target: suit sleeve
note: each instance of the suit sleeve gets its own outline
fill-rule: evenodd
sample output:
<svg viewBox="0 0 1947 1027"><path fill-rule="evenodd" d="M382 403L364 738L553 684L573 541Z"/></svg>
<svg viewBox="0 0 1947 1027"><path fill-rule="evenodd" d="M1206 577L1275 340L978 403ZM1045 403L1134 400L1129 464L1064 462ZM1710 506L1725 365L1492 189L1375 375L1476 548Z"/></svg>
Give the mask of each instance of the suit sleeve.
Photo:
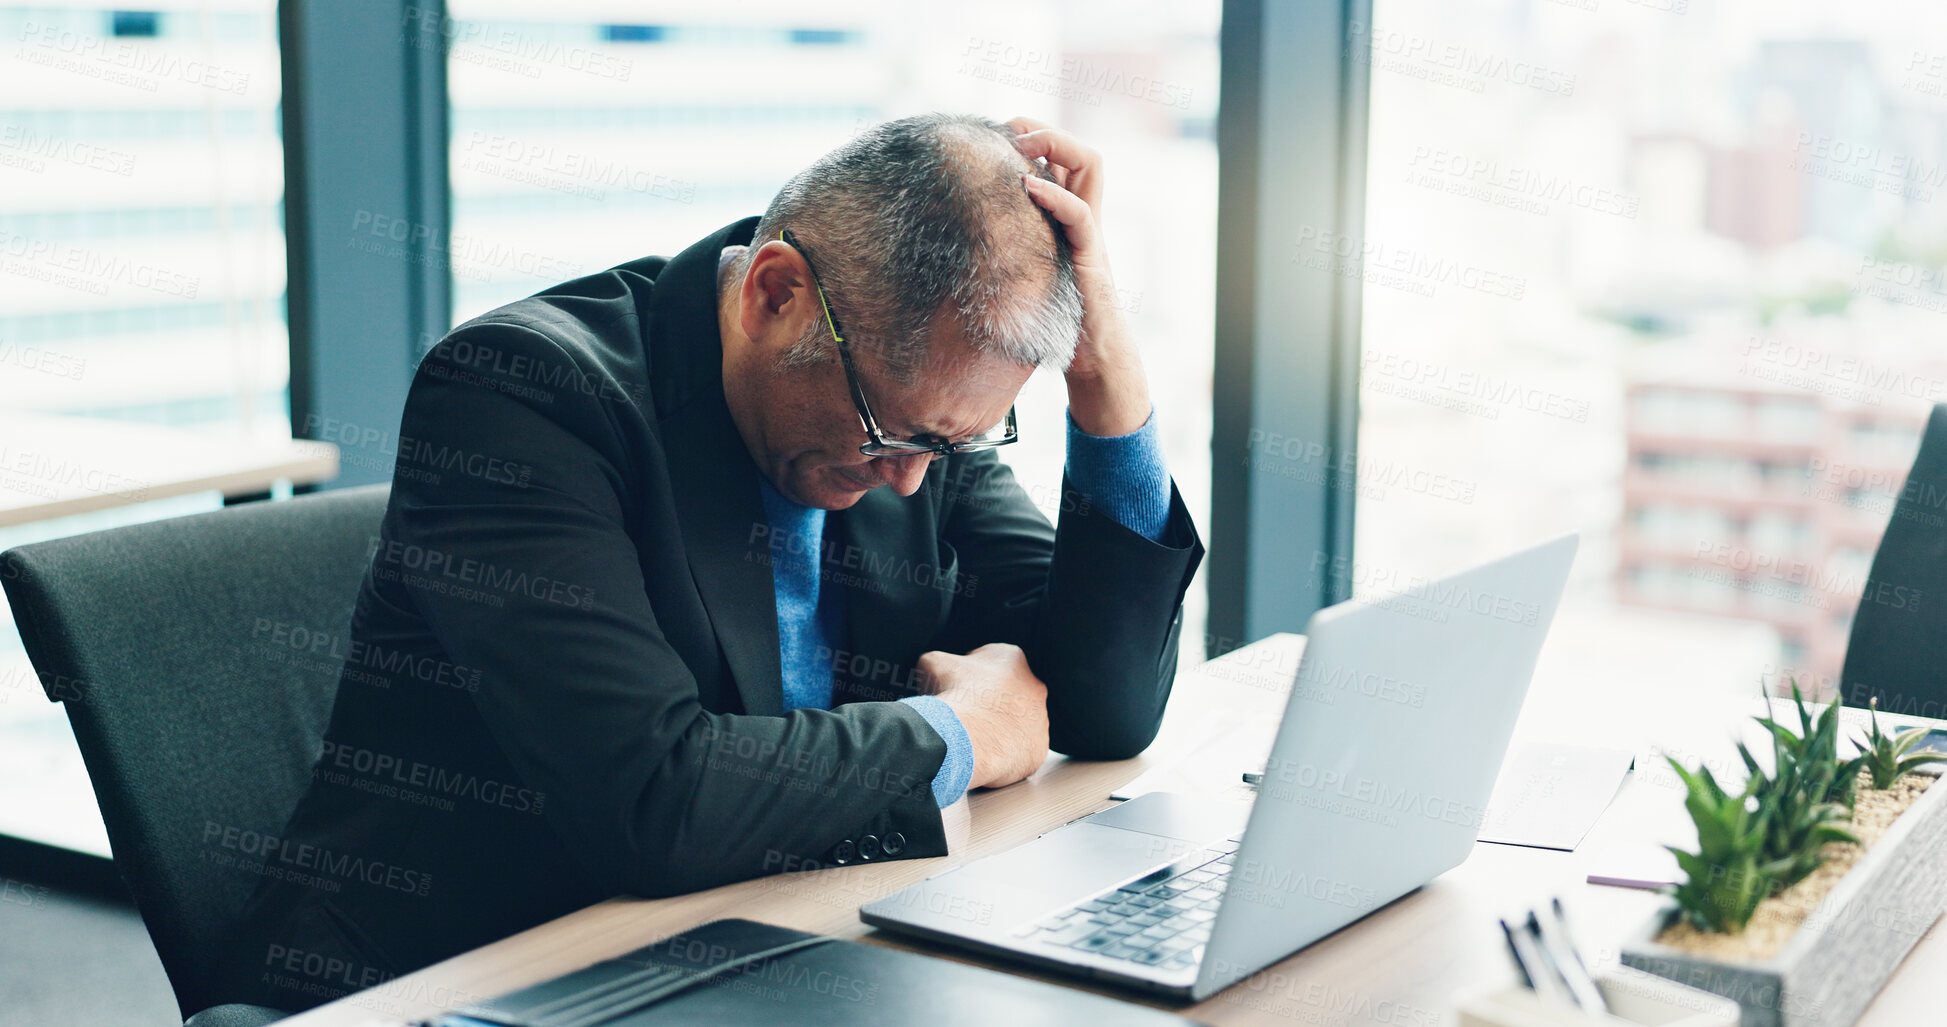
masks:
<svg viewBox="0 0 1947 1027"><path fill-rule="evenodd" d="M527 784L549 795L549 824L600 880L620 891L654 898L859 857L847 840L873 835L876 858L944 855L946 842L930 785L946 745L918 712L898 703L859 703L836 710L797 710L780 717L716 714L703 709L692 672L664 634L645 592L639 552L624 524L643 515L639 477L652 474L660 453L625 453L619 419L648 416L613 382L596 381L547 336L517 325L491 324L458 331L428 355L414 378L401 431L413 444L482 454L520 473L500 476L449 475L435 485L400 476L378 559L399 561L410 601L454 660L483 671L474 702L489 734ZM531 388L537 379L568 386Z"/></svg>
<svg viewBox="0 0 1947 1027"><path fill-rule="evenodd" d="M1051 527L992 449L952 457L943 477L942 536L957 552L962 574L978 575L979 591L957 600L937 647L960 653L987 642L1006 641L1021 645L1033 670L1048 686L1051 748L1074 757L1122 760L1143 751L1156 734L1175 674L1182 599L1204 551L1174 483L1170 485L1168 518L1158 541L1151 541L1093 505L1064 477L1057 526Z"/></svg>

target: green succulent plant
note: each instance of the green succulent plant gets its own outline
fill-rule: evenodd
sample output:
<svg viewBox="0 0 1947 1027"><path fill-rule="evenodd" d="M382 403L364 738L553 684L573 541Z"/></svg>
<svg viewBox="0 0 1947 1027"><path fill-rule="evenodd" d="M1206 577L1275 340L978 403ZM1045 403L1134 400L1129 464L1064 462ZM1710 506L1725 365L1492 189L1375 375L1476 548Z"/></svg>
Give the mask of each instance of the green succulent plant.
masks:
<svg viewBox="0 0 1947 1027"><path fill-rule="evenodd" d="M1873 789L1888 789L1908 772L1928 764L1947 761L1947 754L1924 750L1916 753L1911 751L1928 732L1923 728L1913 728L1890 735L1883 733L1877 720L1877 697L1871 700L1871 729L1868 735L1857 743L1862 751L1861 759L1869 772Z"/></svg>
<svg viewBox="0 0 1947 1027"><path fill-rule="evenodd" d="M1842 824L1849 821L1862 757L1841 761L1837 754L1839 704L1831 704L1816 718L1810 715L1794 680L1791 692L1800 724L1797 732L1769 716L1756 718L1772 737L1774 758L1771 772L1766 774L1746 746L1739 742L1738 751L1750 774L1752 795L1768 814L1764 858L1780 864L1780 885L1788 888L1813 872L1825 861L1819 850L1827 841L1858 841Z"/></svg>
<svg viewBox="0 0 1947 1027"><path fill-rule="evenodd" d="M1821 850L1827 842L1859 842L1848 827L1862 769L1868 770L1875 789L1887 787L1914 767L1947 760L1947 754L1912 751L1926 732L1917 728L1888 737L1879 727L1875 700L1871 735L1858 743L1860 754L1848 760L1839 757L1840 705L1833 702L1816 716L1811 714L1795 681L1791 683L1798 727L1794 728L1769 715L1755 718L1768 731L1774 754L1769 769L1762 765L1743 742L1736 747L1749 776L1739 794L1726 793L1706 767L1691 773L1673 759L1668 760L1686 786L1685 805L1698 831L1696 852L1669 846L1686 878L1669 889L1683 919L1701 930L1726 933L1742 932L1763 899L1804 879L1824 862Z"/></svg>
<svg viewBox="0 0 1947 1027"><path fill-rule="evenodd" d="M1739 742L1738 752L1751 773L1749 787L1760 810L1767 814L1763 858L1776 863L1781 887L1789 887L1807 876L1825 862L1819 850L1828 841L1857 841L1843 825L1851 818L1844 804L1825 800L1835 763L1829 761L1821 764L1804 761L1787 748L1776 751L1774 773L1766 775L1746 746Z"/></svg>
<svg viewBox="0 0 1947 1027"><path fill-rule="evenodd" d="M1707 767L1700 767L1694 775L1673 758L1665 757L1688 790L1684 804L1696 825L1698 840L1696 852L1668 845L1686 879L1670 888L1682 918L1700 930L1734 934L1746 926L1760 902L1780 887L1780 877L1790 866L1765 856L1771 812L1754 799L1763 775L1754 775L1739 794L1726 793Z"/></svg>
<svg viewBox="0 0 1947 1027"><path fill-rule="evenodd" d="M1818 852L1828 842L1858 842L1845 825L1852 816L1861 766L1872 766L1869 752L1844 761L1838 755L1839 706L1835 703L1813 716L1795 682L1791 682L1791 701L1797 712L1797 730L1773 717L1755 717L1772 739L1772 766L1766 770L1743 741L1736 748L1748 774L1742 792L1728 793L1705 767L1689 773L1673 759L1670 764L1687 789L1684 805L1698 829L1698 851L1688 852L1670 846L1685 879L1670 889L1681 917L1700 930L1725 933L1742 932L1763 899L1801 881L1825 862Z"/></svg>
<svg viewBox="0 0 1947 1027"><path fill-rule="evenodd" d="M1775 754L1789 752L1795 764L1809 768L1808 777L1825 784L1819 801L1841 804L1849 810L1855 805L1858 774L1865 762L1864 754L1849 760L1839 760L1838 749L1841 704L1830 703L1816 718L1810 715L1796 682L1791 679L1792 697L1799 726L1795 731L1769 716L1755 718L1773 737ZM1832 767L1829 777L1824 769L1828 766Z"/></svg>

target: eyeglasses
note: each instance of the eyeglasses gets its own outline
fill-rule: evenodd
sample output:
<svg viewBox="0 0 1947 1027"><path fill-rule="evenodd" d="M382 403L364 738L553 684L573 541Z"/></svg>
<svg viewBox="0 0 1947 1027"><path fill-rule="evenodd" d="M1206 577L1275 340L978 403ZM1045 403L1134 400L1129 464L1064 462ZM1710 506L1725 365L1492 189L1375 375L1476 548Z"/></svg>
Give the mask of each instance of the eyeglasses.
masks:
<svg viewBox="0 0 1947 1027"><path fill-rule="evenodd" d="M1015 409L1011 404L1001 424L979 436L956 442L932 435L920 435L907 439L892 439L883 432L869 408L858 378L849 346L832 312L808 253L789 229L781 233L783 241L797 250L804 259L818 294L825 320L838 350L856 412L870 441L858 447L861 454L874 457L908 457L922 454L947 455L976 450L989 449L1019 441Z"/></svg>

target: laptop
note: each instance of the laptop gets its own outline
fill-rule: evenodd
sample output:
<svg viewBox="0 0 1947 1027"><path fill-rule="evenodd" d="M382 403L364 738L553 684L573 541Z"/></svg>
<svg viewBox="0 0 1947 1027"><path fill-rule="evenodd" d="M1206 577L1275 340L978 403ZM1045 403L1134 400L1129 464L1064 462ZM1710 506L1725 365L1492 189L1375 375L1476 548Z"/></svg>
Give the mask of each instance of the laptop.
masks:
<svg viewBox="0 0 1947 1027"><path fill-rule="evenodd" d="M1463 861L1473 846L1579 540L1570 533L1404 593L1342 603L1315 613L1256 797L1248 805L1162 792L1143 795L1043 835L1031 843L962 866L863 906L861 920L891 932L1183 1000L1200 1000L1408 894Z"/></svg>

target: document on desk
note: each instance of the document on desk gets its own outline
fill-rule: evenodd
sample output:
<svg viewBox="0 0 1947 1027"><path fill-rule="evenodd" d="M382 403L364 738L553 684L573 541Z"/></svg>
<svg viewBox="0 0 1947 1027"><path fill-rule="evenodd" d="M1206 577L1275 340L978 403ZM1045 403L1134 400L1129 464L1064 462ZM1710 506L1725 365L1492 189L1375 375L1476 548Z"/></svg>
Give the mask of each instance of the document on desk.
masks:
<svg viewBox="0 0 1947 1027"><path fill-rule="evenodd" d="M1611 803L1635 760L1632 750L1517 741L1510 749L1485 812L1480 841L1573 851ZM1248 802L1255 798L1255 789L1241 782L1243 771L1261 771L1278 724L1270 719L1240 723L1214 717L1191 728L1190 755L1164 766L1152 768L1111 793L1112 799L1125 800L1155 791L1206 795Z"/></svg>
<svg viewBox="0 0 1947 1027"><path fill-rule="evenodd" d="M1517 741L1511 748L1490 799L1479 836L1479 841L1569 851L1574 850L1613 800L1635 759L1632 750Z"/></svg>

